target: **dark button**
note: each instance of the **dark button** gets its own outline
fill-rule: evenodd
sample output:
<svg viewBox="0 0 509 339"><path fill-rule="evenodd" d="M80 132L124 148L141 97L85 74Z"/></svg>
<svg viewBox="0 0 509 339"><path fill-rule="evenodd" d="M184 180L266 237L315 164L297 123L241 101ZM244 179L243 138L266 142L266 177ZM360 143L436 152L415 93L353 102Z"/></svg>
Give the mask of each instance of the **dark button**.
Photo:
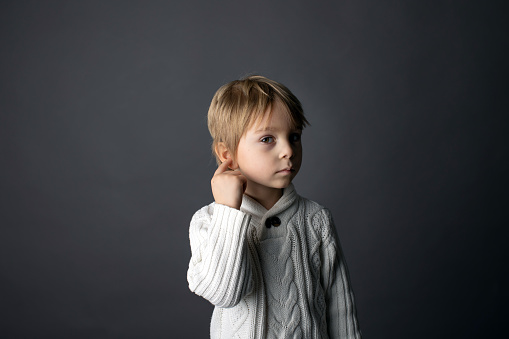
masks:
<svg viewBox="0 0 509 339"><path fill-rule="evenodd" d="M271 218L267 218L265 224L267 228L270 228L272 226L277 227L281 225L281 222L279 218L275 217L269 217Z"/></svg>

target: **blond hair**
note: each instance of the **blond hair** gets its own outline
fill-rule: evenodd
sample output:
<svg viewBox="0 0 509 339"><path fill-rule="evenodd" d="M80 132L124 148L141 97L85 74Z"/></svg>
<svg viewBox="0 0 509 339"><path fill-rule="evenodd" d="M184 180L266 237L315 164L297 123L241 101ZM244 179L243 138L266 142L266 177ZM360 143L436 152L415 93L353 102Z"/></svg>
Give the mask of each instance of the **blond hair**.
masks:
<svg viewBox="0 0 509 339"><path fill-rule="evenodd" d="M216 151L218 143L223 142L234 158L235 157L239 141L248 128L257 121L261 121L267 111L270 116L274 102L279 101L286 109L287 117L295 128L302 129L309 124L304 115L301 104L294 94L282 84L259 75L253 75L227 83L218 89L213 98L208 113L208 126L212 139L212 151L219 165L221 162Z"/></svg>

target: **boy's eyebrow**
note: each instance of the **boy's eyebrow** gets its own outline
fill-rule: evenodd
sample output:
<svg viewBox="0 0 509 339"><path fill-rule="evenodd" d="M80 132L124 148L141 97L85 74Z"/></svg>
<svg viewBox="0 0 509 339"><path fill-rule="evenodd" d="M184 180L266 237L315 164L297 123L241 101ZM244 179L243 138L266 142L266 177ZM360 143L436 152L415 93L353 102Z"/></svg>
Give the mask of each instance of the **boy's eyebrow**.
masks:
<svg viewBox="0 0 509 339"><path fill-rule="evenodd" d="M280 129L272 127L268 126L268 127L261 128L256 130L255 133L267 131L277 131ZM302 129L297 127L296 128L292 128L292 131L302 131Z"/></svg>
<svg viewBox="0 0 509 339"><path fill-rule="evenodd" d="M278 129L273 127L268 126L270 127L266 127L258 129L254 132L258 133L256 132L271 131L275 131Z"/></svg>

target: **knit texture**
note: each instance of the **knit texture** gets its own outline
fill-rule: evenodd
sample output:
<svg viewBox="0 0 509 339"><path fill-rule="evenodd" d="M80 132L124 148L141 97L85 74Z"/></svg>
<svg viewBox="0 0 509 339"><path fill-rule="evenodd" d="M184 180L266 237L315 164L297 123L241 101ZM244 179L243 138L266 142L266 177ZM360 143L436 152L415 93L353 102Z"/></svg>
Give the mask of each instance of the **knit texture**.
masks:
<svg viewBox="0 0 509 339"><path fill-rule="evenodd" d="M189 264L188 281L190 289L216 306L211 321L211 338L361 338L356 316L354 297L349 281L348 272L329 211L316 203L299 196L291 184L281 198L269 211L248 196L244 196L240 211L223 205L213 203L197 211L191 220L190 237L192 256ZM264 220L276 215L281 221L281 226L267 228Z"/></svg>

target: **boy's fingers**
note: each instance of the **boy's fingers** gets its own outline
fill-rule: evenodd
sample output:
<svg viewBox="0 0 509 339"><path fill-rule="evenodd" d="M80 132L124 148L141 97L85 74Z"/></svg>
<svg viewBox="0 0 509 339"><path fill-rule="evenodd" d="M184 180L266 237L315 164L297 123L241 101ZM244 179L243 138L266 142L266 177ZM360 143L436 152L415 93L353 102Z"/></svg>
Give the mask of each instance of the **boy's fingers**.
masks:
<svg viewBox="0 0 509 339"><path fill-rule="evenodd" d="M219 165L214 174L216 174L214 175L220 174L228 170L228 165L230 165L232 161L231 158L229 158L224 161L224 162Z"/></svg>

